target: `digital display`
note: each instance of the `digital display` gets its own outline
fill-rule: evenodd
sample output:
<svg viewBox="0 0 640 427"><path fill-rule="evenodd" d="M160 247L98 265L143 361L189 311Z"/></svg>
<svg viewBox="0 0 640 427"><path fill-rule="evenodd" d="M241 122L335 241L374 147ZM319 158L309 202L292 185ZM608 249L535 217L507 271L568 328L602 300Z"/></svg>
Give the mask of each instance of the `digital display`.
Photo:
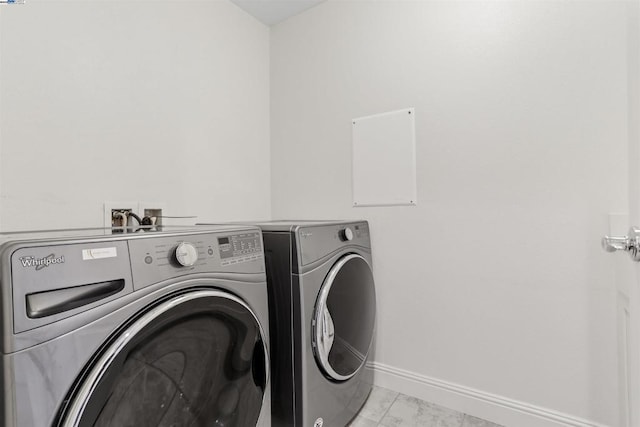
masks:
<svg viewBox="0 0 640 427"><path fill-rule="evenodd" d="M249 233L244 233L236 234L226 237L218 237L220 258L225 262L230 259L229 263L236 263L240 261L245 261L250 260L261 254L262 252L260 233L256 232Z"/></svg>

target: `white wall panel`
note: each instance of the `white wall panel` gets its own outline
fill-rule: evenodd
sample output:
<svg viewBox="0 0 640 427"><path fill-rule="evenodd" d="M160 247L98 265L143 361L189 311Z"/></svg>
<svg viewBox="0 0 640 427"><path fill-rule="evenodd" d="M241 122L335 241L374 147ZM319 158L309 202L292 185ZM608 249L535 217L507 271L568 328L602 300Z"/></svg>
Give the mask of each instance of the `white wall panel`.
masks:
<svg viewBox="0 0 640 427"><path fill-rule="evenodd" d="M411 108L396 111L381 113L365 117L352 119L352 182L354 206L416 205L417 201L415 135L415 110Z"/></svg>

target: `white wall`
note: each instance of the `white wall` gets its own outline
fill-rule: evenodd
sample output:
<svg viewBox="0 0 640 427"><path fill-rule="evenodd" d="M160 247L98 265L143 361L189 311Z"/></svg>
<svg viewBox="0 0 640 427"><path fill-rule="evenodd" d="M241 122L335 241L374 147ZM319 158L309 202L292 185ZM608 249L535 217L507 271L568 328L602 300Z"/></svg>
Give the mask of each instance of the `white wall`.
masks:
<svg viewBox="0 0 640 427"><path fill-rule="evenodd" d="M198 215L201 220L245 219L270 216L270 165L263 160L269 157L269 29L228 1L46 1L30 0L24 5L1 5L0 10L0 109L1 185L0 213L3 230L103 225L103 201L145 201L166 202L168 215Z"/></svg>
<svg viewBox="0 0 640 427"><path fill-rule="evenodd" d="M617 425L615 294L608 257L600 250L599 239L607 230L607 212L627 210L627 34L626 5L622 2L396 2L330 1L271 29L271 88L272 210L274 218L365 218L371 221L379 306L376 363L395 372L408 371L408 377L442 381L500 397L499 402L525 402L549 418ZM351 208L351 118L403 108L416 107L418 207ZM465 403L437 393L434 398L466 410ZM490 411L480 415L506 423L507 417Z"/></svg>

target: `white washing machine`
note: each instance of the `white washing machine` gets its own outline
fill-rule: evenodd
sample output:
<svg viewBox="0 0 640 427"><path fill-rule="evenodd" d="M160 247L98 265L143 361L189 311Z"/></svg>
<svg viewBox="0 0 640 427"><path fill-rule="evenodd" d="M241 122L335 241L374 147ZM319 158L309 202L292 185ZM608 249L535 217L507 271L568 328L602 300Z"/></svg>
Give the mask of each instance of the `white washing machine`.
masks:
<svg viewBox="0 0 640 427"><path fill-rule="evenodd" d="M345 427L362 407L372 387L372 371L365 366L369 357L375 329L376 299L373 275L369 226L366 221L274 221L254 224L262 228L269 290L272 367L272 422L274 426L311 427Z"/></svg>
<svg viewBox="0 0 640 427"><path fill-rule="evenodd" d="M270 426L269 342L267 291L261 234L259 228L246 226L219 226L193 229L165 227L161 230L113 235L109 229L75 230L0 235L0 263L2 307L2 348L1 369L2 399L0 424L6 427L87 426Z"/></svg>

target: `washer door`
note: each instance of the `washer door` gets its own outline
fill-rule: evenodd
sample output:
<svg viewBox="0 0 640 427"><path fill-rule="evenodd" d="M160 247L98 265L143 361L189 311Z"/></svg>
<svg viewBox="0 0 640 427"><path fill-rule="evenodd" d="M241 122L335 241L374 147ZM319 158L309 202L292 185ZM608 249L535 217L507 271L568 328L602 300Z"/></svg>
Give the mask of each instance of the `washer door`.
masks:
<svg viewBox="0 0 640 427"><path fill-rule="evenodd" d="M176 295L152 308L123 328L104 348L89 365L61 413L59 425L66 427L77 426L179 426L256 425L263 403L263 397L267 384L268 358L260 324L250 308L240 299L228 293L214 290L195 289L187 293Z"/></svg>
<svg viewBox="0 0 640 427"><path fill-rule="evenodd" d="M354 376L365 363L373 337L376 307L373 275L370 266L364 258L356 254L349 254L340 259L331 269L322 286L316 302L313 324L312 344L317 363L330 379L338 381L345 381Z"/></svg>

